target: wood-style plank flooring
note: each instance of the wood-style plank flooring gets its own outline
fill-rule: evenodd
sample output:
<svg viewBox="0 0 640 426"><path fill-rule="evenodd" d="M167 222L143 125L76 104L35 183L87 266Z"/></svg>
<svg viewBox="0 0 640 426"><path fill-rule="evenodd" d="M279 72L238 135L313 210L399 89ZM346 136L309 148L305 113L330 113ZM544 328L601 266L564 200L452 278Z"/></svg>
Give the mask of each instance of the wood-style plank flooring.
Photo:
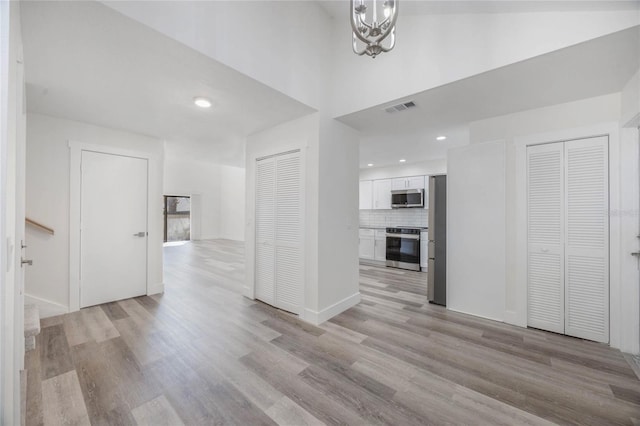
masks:
<svg viewBox="0 0 640 426"><path fill-rule="evenodd" d="M395 425L436 424L495 425L546 424L640 424L640 382L621 353L600 344L529 329L523 329L452 312L426 302L425 274L360 265L362 303L318 327L299 322L295 317L240 296L244 272L243 244L218 239L165 248L165 294L125 300L43 320L35 351L27 353L27 425L93 424L188 425L232 424L243 425L391 424Z"/></svg>

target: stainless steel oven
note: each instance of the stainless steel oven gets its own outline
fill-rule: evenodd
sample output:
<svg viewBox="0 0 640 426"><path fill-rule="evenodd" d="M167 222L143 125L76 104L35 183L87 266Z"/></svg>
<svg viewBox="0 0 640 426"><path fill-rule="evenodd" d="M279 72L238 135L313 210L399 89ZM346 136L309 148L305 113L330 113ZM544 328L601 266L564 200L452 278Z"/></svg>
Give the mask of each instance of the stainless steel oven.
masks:
<svg viewBox="0 0 640 426"><path fill-rule="evenodd" d="M420 271L420 228L386 228L386 265L392 267Z"/></svg>

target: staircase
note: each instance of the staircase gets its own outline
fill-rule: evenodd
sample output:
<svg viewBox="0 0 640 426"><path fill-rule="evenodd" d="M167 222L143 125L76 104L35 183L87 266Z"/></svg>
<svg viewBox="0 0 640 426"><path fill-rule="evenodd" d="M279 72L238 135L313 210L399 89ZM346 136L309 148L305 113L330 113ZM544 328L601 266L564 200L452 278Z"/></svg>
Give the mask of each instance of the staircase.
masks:
<svg viewBox="0 0 640 426"><path fill-rule="evenodd" d="M36 341L36 337L40 332L40 324L39 311L37 305L33 304L29 304L24 306L24 326L25 348L25 352L35 349Z"/></svg>

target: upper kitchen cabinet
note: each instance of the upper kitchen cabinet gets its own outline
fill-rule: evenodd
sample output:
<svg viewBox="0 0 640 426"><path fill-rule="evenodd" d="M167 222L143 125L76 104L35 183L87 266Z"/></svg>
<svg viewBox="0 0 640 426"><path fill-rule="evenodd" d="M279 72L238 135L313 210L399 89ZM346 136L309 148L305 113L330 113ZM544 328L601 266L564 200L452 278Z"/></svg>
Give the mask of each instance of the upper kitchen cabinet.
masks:
<svg viewBox="0 0 640 426"><path fill-rule="evenodd" d="M392 179L383 179L379 180L373 180L373 209L391 209L391 197Z"/></svg>
<svg viewBox="0 0 640 426"><path fill-rule="evenodd" d="M359 209L364 210L373 209L373 181L369 180L364 181L359 181Z"/></svg>
<svg viewBox="0 0 640 426"><path fill-rule="evenodd" d="M392 179L392 185L391 190L415 189L425 189L425 176L414 176L412 177L408 177L396 178Z"/></svg>

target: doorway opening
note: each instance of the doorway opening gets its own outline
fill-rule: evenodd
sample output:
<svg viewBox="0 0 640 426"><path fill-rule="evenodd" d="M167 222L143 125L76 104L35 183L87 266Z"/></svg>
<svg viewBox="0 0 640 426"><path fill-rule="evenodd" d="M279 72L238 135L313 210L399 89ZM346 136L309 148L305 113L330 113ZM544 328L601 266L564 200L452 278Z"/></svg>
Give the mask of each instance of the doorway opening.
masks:
<svg viewBox="0 0 640 426"><path fill-rule="evenodd" d="M180 196L164 195L164 242L170 242L189 241L191 236L191 200L189 196Z"/></svg>

